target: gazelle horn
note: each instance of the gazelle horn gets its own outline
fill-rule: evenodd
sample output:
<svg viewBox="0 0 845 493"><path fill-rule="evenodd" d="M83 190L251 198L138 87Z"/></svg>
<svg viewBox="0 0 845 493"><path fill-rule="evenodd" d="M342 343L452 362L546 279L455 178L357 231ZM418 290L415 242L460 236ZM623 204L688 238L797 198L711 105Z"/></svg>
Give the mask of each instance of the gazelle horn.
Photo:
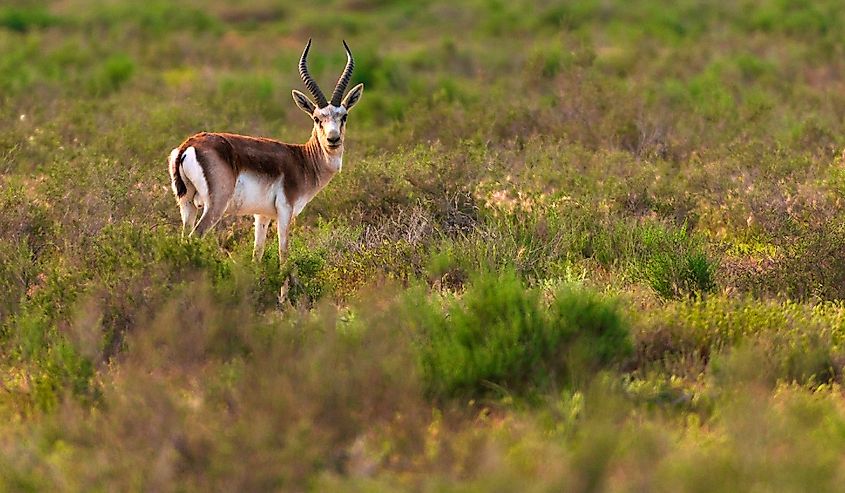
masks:
<svg viewBox="0 0 845 493"><path fill-rule="evenodd" d="M344 39L343 43L347 56L347 63L343 72L339 79L332 95L331 104L334 106L339 107L351 77L354 66L354 61L350 50Z"/></svg>
<svg viewBox="0 0 845 493"><path fill-rule="evenodd" d="M307 88L315 98L319 108L323 108L329 105L324 95L317 84L308 72L307 63L307 57L312 41L310 38L301 56L299 63L299 72L302 80Z"/></svg>

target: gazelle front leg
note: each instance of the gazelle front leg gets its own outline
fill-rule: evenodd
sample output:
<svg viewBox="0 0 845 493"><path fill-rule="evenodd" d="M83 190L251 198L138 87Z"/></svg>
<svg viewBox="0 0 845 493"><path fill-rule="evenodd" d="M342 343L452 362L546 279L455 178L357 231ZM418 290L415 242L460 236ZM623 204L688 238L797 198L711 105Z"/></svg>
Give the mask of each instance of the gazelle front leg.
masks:
<svg viewBox="0 0 845 493"><path fill-rule="evenodd" d="M286 203L284 206L278 208L277 217L278 242L280 267L284 261L287 253L289 231L292 220L292 210Z"/></svg>
<svg viewBox="0 0 845 493"><path fill-rule="evenodd" d="M279 248L279 269L283 269L287 251L288 244L287 244L290 226L292 219L292 209L286 203L277 205L277 224ZM287 301L287 295L290 284L290 277L284 281L280 291L279 298L279 302L283 304ZM294 283L297 281L294 278Z"/></svg>
<svg viewBox="0 0 845 493"><path fill-rule="evenodd" d="M259 261L263 257L267 235L271 218L266 216L256 215L255 216L254 248L253 253L253 261Z"/></svg>

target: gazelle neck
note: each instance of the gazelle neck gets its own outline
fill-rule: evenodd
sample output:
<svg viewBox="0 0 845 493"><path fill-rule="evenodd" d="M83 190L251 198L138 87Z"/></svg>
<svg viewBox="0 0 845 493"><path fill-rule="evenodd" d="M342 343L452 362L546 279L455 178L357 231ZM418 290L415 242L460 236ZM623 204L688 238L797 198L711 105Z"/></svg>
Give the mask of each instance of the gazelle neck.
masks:
<svg viewBox="0 0 845 493"><path fill-rule="evenodd" d="M319 171L321 182L327 182L335 174L341 170L344 147L342 143L339 148L332 150L326 149L320 142L315 128L310 138L304 146L307 155L313 161L315 166Z"/></svg>

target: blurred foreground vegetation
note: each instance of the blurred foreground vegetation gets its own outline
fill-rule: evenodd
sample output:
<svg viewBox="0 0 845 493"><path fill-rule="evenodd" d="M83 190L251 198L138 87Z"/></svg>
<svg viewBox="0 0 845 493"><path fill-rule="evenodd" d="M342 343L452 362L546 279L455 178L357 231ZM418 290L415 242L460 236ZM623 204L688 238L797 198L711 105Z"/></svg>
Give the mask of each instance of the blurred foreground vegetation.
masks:
<svg viewBox="0 0 845 493"><path fill-rule="evenodd" d="M838 1L758 0L711 2L697 0L445 1L322 0L318 2L10 1L0 11L0 490L305 491L837 491L845 478L845 217L841 204L845 190L845 5ZM362 101L351 114L344 169L299 217L281 273L275 247L258 263L250 262L252 235L250 218L228 219L209 237L183 241L164 161L171 149L197 130L228 131L303 142L311 124L291 102L290 89L300 88L296 60L308 37L314 37L311 71L328 91L344 64L340 40L348 39L357 61L353 82L367 85ZM280 307L276 295L290 278L290 301Z"/></svg>

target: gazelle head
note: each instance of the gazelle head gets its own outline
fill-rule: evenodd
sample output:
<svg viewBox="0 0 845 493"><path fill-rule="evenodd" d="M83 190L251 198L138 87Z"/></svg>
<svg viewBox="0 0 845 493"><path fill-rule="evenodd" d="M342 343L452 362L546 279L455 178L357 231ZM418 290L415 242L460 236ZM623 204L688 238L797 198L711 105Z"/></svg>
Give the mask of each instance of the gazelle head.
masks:
<svg viewBox="0 0 845 493"><path fill-rule="evenodd" d="M363 91L363 84L359 84L352 88L344 98L344 93L351 77L354 66L354 61L348 46L344 40L343 44L347 55L347 63L344 70L337 83L330 101L326 99L319 87L310 75L307 68L307 57L311 44L310 38L300 58L299 67L300 75L305 85L316 100L316 104L303 93L297 90L292 91L293 98L297 106L311 117L314 123L314 133L323 149L330 154L341 152L345 136L346 123L348 111L359 101Z"/></svg>

